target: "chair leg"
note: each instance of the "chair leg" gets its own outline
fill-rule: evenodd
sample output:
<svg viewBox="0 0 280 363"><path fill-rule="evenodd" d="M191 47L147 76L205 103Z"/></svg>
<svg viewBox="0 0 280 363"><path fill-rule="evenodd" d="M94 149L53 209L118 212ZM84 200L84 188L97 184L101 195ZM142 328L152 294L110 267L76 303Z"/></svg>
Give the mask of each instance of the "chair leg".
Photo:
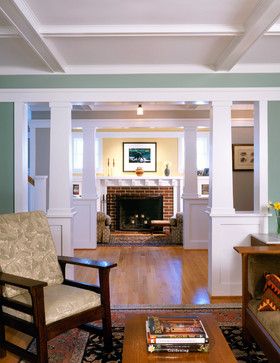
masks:
<svg viewBox="0 0 280 363"><path fill-rule="evenodd" d="M48 356L47 345L47 341L45 340L41 340L37 339L37 351L38 363L48 363Z"/></svg>
<svg viewBox="0 0 280 363"><path fill-rule="evenodd" d="M111 314L110 309L104 309L104 314L102 319L103 331L104 347L106 351L111 351L112 349L112 333L111 318Z"/></svg>
<svg viewBox="0 0 280 363"><path fill-rule="evenodd" d="M5 338L6 340L5 335L5 326L1 324L0 327L0 358L4 358L5 357L7 352L5 348L4 349Z"/></svg>

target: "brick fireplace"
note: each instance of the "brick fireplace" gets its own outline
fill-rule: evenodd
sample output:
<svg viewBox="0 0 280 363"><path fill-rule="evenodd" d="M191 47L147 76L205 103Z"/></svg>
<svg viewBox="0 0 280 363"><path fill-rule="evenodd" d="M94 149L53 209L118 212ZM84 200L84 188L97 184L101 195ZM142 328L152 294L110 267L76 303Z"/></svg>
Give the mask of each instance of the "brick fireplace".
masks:
<svg viewBox="0 0 280 363"><path fill-rule="evenodd" d="M137 199L146 198L153 198L157 197L162 196L163 204L163 219L169 219L173 214L173 207L174 203L173 198L173 186L139 186L123 186L125 187L117 186L107 186L107 213L111 216L112 222L112 229L115 230L117 225L117 197L129 197Z"/></svg>

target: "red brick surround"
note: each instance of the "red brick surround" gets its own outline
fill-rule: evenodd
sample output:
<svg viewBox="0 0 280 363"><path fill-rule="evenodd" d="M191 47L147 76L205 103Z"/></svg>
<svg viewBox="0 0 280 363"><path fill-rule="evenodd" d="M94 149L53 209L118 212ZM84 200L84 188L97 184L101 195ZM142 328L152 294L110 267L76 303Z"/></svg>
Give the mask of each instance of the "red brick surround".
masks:
<svg viewBox="0 0 280 363"><path fill-rule="evenodd" d="M107 212L112 219L112 229L116 229L116 196L124 196L124 195L128 196L139 197L143 196L147 197L158 196L163 196L163 219L168 220L173 214L173 187L166 186L140 187L136 187L132 186L128 187L127 186L123 187L118 187L109 186L107 189Z"/></svg>

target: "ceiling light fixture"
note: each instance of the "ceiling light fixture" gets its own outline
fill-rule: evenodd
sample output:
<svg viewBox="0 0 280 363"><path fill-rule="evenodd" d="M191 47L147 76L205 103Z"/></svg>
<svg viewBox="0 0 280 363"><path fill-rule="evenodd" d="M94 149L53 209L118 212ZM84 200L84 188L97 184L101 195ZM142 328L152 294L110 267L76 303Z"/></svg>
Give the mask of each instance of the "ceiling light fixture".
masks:
<svg viewBox="0 0 280 363"><path fill-rule="evenodd" d="M144 114L144 112L143 108L141 104L139 104L137 108L137 115L139 116Z"/></svg>

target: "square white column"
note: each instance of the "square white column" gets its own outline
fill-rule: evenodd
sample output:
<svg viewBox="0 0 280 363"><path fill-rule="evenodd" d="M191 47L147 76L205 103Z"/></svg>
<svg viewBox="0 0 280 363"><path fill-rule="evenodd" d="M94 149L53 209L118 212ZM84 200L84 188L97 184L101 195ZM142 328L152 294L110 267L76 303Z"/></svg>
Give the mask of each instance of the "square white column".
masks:
<svg viewBox="0 0 280 363"><path fill-rule="evenodd" d="M267 213L268 195L268 121L267 100L263 100L254 103L254 212L260 212ZM265 221L262 233L268 233L268 221L266 218Z"/></svg>
<svg viewBox="0 0 280 363"><path fill-rule="evenodd" d="M28 118L27 105L22 102L14 102L14 128L15 132L14 141L14 148L15 156L14 154L15 166L14 172L15 174L15 212L19 212L28 211Z"/></svg>
<svg viewBox="0 0 280 363"><path fill-rule="evenodd" d="M82 194L83 198L97 199L96 190L96 177L95 154L96 132L96 127L88 125L90 126L83 126L83 190Z"/></svg>
<svg viewBox="0 0 280 363"><path fill-rule="evenodd" d="M48 219L56 244L58 252L66 256L73 256L72 233L72 219L74 214L72 208L72 140L71 136L72 130L71 112L72 106L70 102L50 102L51 115L50 120L50 162L49 185L49 202Z"/></svg>
<svg viewBox="0 0 280 363"><path fill-rule="evenodd" d="M212 102L211 115L210 159L209 182L209 206L211 211L211 215L232 215L236 213L233 207L233 185L232 162L232 147L231 124L231 109L232 101L216 101Z"/></svg>
<svg viewBox="0 0 280 363"><path fill-rule="evenodd" d="M50 123L50 164L49 187L49 209L48 214L66 215L71 213L72 205L72 155L71 151L72 145L71 132L72 134L71 117L72 104L68 102L51 102L50 105L51 112Z"/></svg>
<svg viewBox="0 0 280 363"><path fill-rule="evenodd" d="M184 145L185 155L184 182L184 186L183 199L194 198L198 198L197 181L197 127L193 126L184 127Z"/></svg>
<svg viewBox="0 0 280 363"><path fill-rule="evenodd" d="M96 180L95 152L96 134L96 127L89 125L83 125L83 182L82 199L74 199L75 207L77 214L74 220L74 245L81 244L81 236L83 236L82 247L85 248L96 248L97 244L96 238L97 220L97 203ZM82 231L89 231L86 234Z"/></svg>

